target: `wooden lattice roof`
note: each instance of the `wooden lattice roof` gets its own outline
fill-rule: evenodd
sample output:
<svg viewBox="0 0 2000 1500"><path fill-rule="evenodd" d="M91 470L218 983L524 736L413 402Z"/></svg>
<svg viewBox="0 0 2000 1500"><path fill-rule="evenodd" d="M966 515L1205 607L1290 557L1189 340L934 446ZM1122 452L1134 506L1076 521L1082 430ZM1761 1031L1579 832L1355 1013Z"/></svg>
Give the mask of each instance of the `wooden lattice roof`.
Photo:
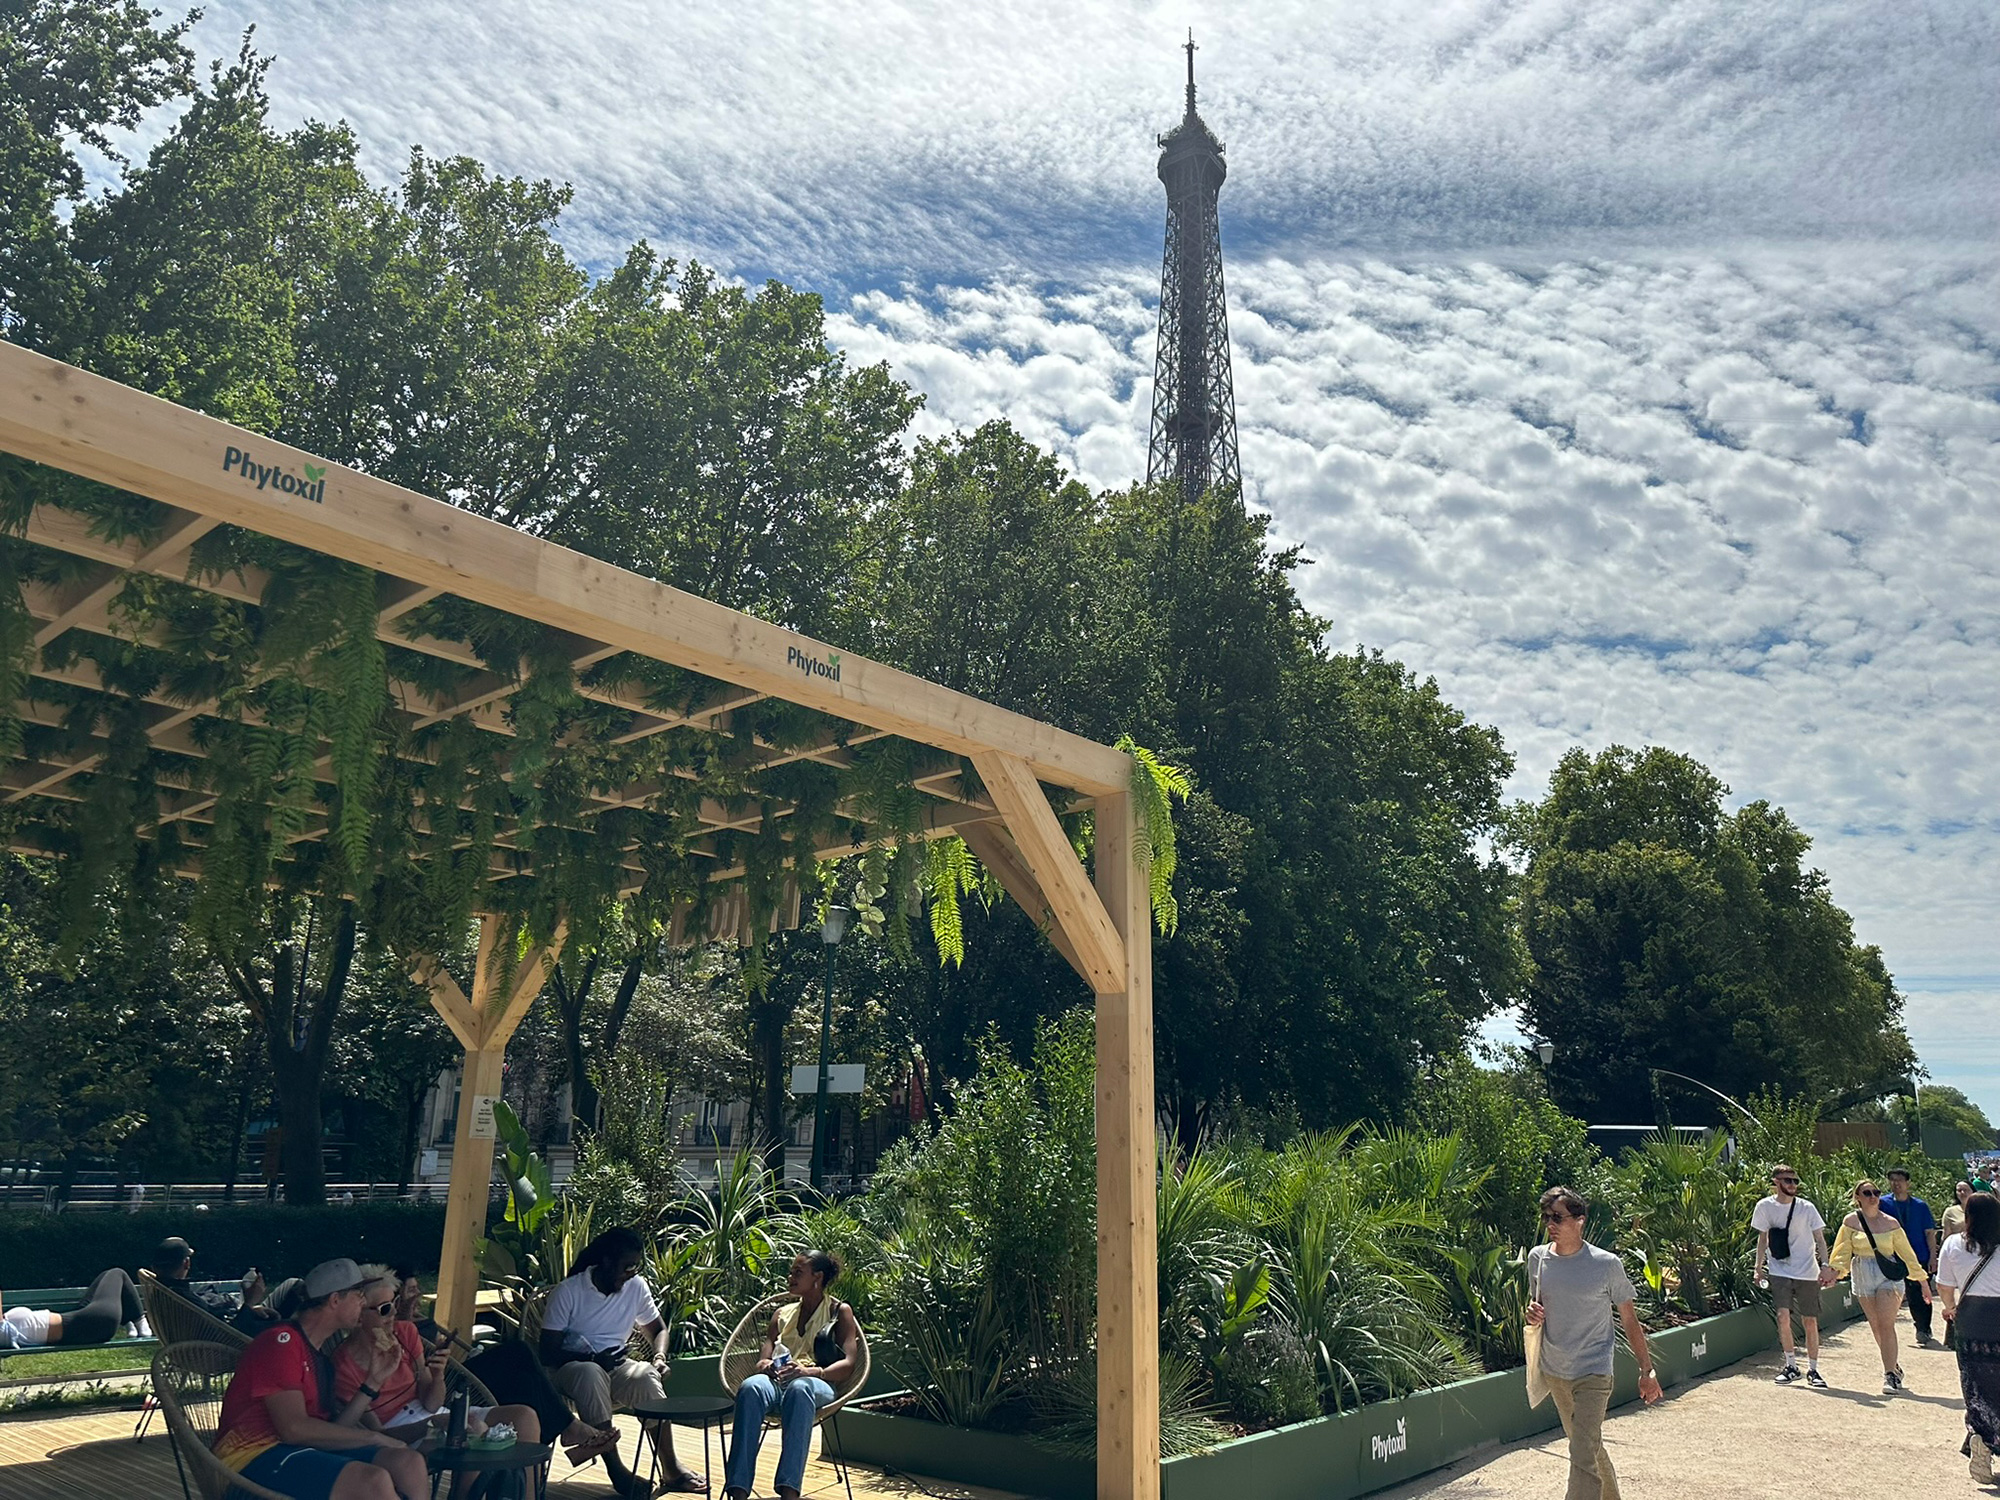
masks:
<svg viewBox="0 0 2000 1500"><path fill-rule="evenodd" d="M87 514L51 485L9 540L35 645L17 702L23 752L0 771L0 804L11 810L13 848L52 853L47 833L117 754L102 725L138 705L162 824L176 824L183 871L197 873L219 800L206 766L221 722L243 722L247 710L224 674L185 667L206 653L199 636L288 603L293 548L373 570L375 632L386 662L400 755L433 759L442 728L515 736L533 659L565 685L565 745L592 748L576 799L581 819L633 808L671 819L677 842L712 882L734 882L746 872L745 835L769 832L816 796L812 850L822 860L852 854L884 840L962 832L1004 879L1027 870L988 782L1063 788L1076 804L1127 789L1132 762L1123 753L694 596L455 507L8 344L0 344L0 449L140 498ZM504 880L533 862L503 817L494 838L491 876ZM646 822L625 842L619 887L628 895L647 879ZM746 914L741 898L721 898L707 913L710 932L741 931ZM331 837L324 795L288 837L301 845ZM334 780L333 747L324 744L311 775L325 786ZM180 670L132 671L149 646Z"/></svg>

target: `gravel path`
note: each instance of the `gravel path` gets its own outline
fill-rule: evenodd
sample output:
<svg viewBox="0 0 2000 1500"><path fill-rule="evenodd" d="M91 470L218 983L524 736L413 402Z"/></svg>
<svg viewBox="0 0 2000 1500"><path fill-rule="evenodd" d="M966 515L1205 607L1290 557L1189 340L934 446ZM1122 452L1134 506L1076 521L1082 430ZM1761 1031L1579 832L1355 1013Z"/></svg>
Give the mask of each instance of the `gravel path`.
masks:
<svg viewBox="0 0 2000 1500"><path fill-rule="evenodd" d="M1778 1350L1673 1390L1655 1407L1626 1406L1612 1413L1605 1432L1625 1500L1755 1500L1791 1494L1853 1494L1858 1471L1875 1476L1865 1492L1944 1497L1995 1494L1973 1483L1958 1449L1964 1434L1956 1360L1948 1350L1918 1348L1906 1312L1897 1324L1907 1391L1893 1398L1880 1395L1880 1356L1864 1320L1850 1322L1823 1344L1821 1368L1833 1388L1824 1392L1772 1384L1779 1362ZM1381 1495L1376 1500L1560 1500L1567 1483L1568 1444L1559 1430L1473 1456Z"/></svg>

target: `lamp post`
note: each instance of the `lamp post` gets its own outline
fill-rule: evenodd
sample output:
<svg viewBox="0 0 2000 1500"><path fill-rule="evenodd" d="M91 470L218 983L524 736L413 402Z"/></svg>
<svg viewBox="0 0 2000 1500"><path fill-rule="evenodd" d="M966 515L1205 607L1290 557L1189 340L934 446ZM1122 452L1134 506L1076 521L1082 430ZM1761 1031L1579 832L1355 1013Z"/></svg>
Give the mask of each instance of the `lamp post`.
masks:
<svg viewBox="0 0 2000 1500"><path fill-rule="evenodd" d="M824 1179L826 1124L829 1088L831 1010L834 976L835 951L844 934L850 914L848 908L830 905L820 927L820 937L826 956L826 966L815 1112L815 1126L809 1181L815 1190L822 1190Z"/></svg>
<svg viewBox="0 0 2000 1500"><path fill-rule="evenodd" d="M1545 1069L1551 1064L1556 1050L1552 1042L1545 1039L1537 1042L1534 1049Z"/></svg>

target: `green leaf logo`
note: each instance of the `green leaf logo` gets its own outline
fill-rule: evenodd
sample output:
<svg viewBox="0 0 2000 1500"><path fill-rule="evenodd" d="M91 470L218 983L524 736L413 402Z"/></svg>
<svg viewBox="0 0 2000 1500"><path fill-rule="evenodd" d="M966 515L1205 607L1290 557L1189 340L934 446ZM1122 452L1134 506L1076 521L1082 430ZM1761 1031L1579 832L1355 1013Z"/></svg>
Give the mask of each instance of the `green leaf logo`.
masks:
<svg viewBox="0 0 2000 1500"><path fill-rule="evenodd" d="M327 466L305 463L303 466L306 477L309 483L316 483L324 478Z"/></svg>
<svg viewBox="0 0 2000 1500"><path fill-rule="evenodd" d="M829 651L827 658L830 667L837 669L841 661L841 654L837 652Z"/></svg>

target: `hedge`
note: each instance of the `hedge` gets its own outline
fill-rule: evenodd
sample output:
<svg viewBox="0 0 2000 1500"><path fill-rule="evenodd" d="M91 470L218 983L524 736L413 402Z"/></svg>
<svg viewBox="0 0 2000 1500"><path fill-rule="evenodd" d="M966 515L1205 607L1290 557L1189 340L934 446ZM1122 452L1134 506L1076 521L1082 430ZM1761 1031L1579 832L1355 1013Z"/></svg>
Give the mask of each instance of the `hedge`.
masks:
<svg viewBox="0 0 2000 1500"><path fill-rule="evenodd" d="M261 1203L212 1207L207 1213L181 1207L132 1213L100 1210L54 1214L35 1210L0 1211L0 1288L80 1285L114 1264L132 1271L149 1264L155 1248L167 1235L182 1234L196 1249L197 1278L235 1278L250 1264L261 1267L270 1281L302 1273L323 1259L345 1255L360 1261L410 1262L423 1274L437 1270L444 1219L444 1204L379 1203L299 1208Z"/></svg>

